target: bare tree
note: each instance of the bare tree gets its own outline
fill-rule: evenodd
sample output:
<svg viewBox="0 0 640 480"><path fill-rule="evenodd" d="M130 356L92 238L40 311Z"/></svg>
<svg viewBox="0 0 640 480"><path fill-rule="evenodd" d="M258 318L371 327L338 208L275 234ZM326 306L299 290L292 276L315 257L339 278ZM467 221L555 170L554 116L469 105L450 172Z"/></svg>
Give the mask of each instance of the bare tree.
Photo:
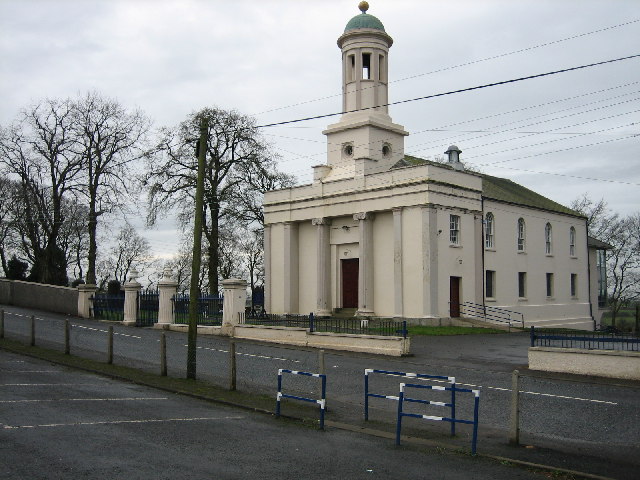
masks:
<svg viewBox="0 0 640 480"><path fill-rule="evenodd" d="M134 162L142 158L147 134L152 122L140 111L128 111L115 100L102 97L96 93L90 93L74 101L74 135L77 153L81 156L83 176L78 188L81 195L86 199L88 208L88 230L89 236L87 278L87 284L96 284L97 235L98 218L102 215L123 207L126 201L135 197L135 179Z"/></svg>
<svg viewBox="0 0 640 480"><path fill-rule="evenodd" d="M222 263L220 229L228 218L246 216L252 218L260 215L247 213L247 206L240 201L244 195L252 195L257 192L256 186L261 184L260 178L266 175L279 177L268 145L259 135L253 119L233 111L226 111L215 108L206 108L191 115L176 128L162 131L162 139L153 155L149 156L149 164L145 182L149 190L149 203L148 224L154 224L159 213L175 208L179 210L183 228L188 228L193 214L197 167L194 151L199 134L200 119L206 116L209 125L205 172L204 225L203 230L207 244L208 284L211 292L218 292L218 277Z"/></svg>
<svg viewBox="0 0 640 480"><path fill-rule="evenodd" d="M607 288L607 296L612 314L612 325L615 326L616 318L621 308L640 297L640 213L635 213L623 218L610 210L604 200L594 202L586 194L571 203L571 208L586 216L589 235L607 243L612 247L606 254Z"/></svg>
<svg viewBox="0 0 640 480"><path fill-rule="evenodd" d="M17 218L21 219L23 244L32 262L30 279L38 282L65 285L67 281L67 267L66 258L60 244L60 233L64 222L63 201L65 196L72 193L81 170L80 157L73 151L72 122L72 103L68 100L44 100L23 111L13 125L0 133L0 161L8 173L18 181L20 186L19 199L22 203L22 212Z"/></svg>
<svg viewBox="0 0 640 480"><path fill-rule="evenodd" d="M149 243L145 238L138 234L134 227L127 223L122 229L115 239L115 244L109 249L108 254L104 260L99 263L99 270L100 278L99 287L103 289L108 280L117 280L121 285L125 283L131 270L135 269L141 271L150 265L153 261Z"/></svg>

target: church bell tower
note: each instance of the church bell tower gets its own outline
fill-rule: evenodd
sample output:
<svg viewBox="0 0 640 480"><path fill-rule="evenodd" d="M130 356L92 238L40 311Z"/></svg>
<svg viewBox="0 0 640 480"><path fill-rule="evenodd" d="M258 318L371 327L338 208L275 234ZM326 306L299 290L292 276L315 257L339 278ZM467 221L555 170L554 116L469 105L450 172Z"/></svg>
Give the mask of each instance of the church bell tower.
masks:
<svg viewBox="0 0 640 480"><path fill-rule="evenodd" d="M342 54L342 115L339 122L328 126L323 133L327 136L328 150L327 166L316 167L315 179L325 181L357 177L387 171L404 156L404 138L408 133L403 126L393 123L388 113L388 56L393 40L385 31L383 24L378 18L367 13L369 6L365 0L358 5L362 13L351 19L337 42Z"/></svg>

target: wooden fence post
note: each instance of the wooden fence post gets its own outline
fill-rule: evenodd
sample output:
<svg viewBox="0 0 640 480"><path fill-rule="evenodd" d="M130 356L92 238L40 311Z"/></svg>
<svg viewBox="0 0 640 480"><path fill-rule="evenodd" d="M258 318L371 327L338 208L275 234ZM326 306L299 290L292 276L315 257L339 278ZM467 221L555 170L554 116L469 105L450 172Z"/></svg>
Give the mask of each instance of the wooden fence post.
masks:
<svg viewBox="0 0 640 480"><path fill-rule="evenodd" d="M512 373L512 384L511 407L510 427L509 436L509 442L515 445L519 445L519 400L520 380L519 371L515 369Z"/></svg>
<svg viewBox="0 0 640 480"><path fill-rule="evenodd" d="M325 374L325 351L322 349L318 351L318 373L323 374Z"/></svg>
<svg viewBox="0 0 640 480"><path fill-rule="evenodd" d="M109 326L108 331L108 339L107 358L108 356L107 363L109 364L113 364L113 326Z"/></svg>
<svg viewBox="0 0 640 480"><path fill-rule="evenodd" d="M64 338L65 340L65 354L68 355L70 354L70 323L68 319L66 319L65 322Z"/></svg>
<svg viewBox="0 0 640 480"><path fill-rule="evenodd" d="M166 344L166 335L163 331L160 338L160 355L161 369L160 376L167 376L167 367Z"/></svg>
<svg viewBox="0 0 640 480"><path fill-rule="evenodd" d="M230 374L229 383L229 390L234 391L236 390L236 379L237 375L236 360L236 345L234 340L229 341L229 361L230 365L229 376Z"/></svg>

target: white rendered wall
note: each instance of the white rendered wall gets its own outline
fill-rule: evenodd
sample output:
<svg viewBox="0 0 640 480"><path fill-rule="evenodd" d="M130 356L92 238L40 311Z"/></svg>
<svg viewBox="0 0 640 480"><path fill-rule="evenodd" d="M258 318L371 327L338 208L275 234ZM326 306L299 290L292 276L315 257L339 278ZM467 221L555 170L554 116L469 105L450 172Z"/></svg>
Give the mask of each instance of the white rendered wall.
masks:
<svg viewBox="0 0 640 480"><path fill-rule="evenodd" d="M299 308L295 313L307 314L316 311L317 303L317 263L316 259L317 251L317 227L312 225L310 221L299 223L298 232L299 281L299 288L298 292L299 304Z"/></svg>
<svg viewBox="0 0 640 480"><path fill-rule="evenodd" d="M393 257L394 253L393 222L393 218L391 210L384 212L377 212L373 224L373 235L374 241L373 246L374 268L374 310L376 315L392 317L394 313L394 287L393 282L394 262Z"/></svg>

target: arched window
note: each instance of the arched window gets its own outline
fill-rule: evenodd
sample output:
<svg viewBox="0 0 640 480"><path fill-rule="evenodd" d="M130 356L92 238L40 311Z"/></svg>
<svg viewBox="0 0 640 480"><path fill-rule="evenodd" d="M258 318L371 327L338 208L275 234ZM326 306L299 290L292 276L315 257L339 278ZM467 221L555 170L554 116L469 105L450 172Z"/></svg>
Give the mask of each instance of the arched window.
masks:
<svg viewBox="0 0 640 480"><path fill-rule="evenodd" d="M545 252L548 256L552 254L552 228L550 223L547 223L545 227Z"/></svg>
<svg viewBox="0 0 640 480"><path fill-rule="evenodd" d="M495 244L494 239L494 215L491 213L487 213L485 217L485 248L490 249L494 248Z"/></svg>
<svg viewBox="0 0 640 480"><path fill-rule="evenodd" d="M517 248L519 252L524 252L525 250L525 222L523 218L519 218L518 220L517 231Z"/></svg>
<svg viewBox="0 0 640 480"><path fill-rule="evenodd" d="M576 235L576 231L573 225L570 229L569 234L569 248L570 252L569 252L571 257L575 257L576 255L575 245Z"/></svg>

